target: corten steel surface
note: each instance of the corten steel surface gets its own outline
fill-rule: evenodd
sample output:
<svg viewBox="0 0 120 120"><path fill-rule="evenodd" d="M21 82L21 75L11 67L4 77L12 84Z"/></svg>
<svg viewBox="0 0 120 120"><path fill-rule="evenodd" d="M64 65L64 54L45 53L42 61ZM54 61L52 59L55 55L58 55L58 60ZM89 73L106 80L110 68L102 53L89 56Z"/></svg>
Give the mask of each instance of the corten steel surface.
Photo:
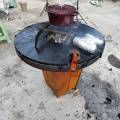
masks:
<svg viewBox="0 0 120 120"><path fill-rule="evenodd" d="M80 52L80 61L77 63L76 70L84 68L92 64L98 60L102 55L104 49L105 43L104 36L99 32L93 28L84 24L78 25L78 29L70 27L61 27L52 26L47 27L50 29L54 29L58 31L61 31L69 33L69 32L74 33L75 33L71 40L71 43L68 45L65 44L64 48L64 52L63 49L62 51L63 45L62 43L56 43L52 41L41 40L46 36L46 35L50 33L50 31L44 31L38 38L38 40L36 48L35 47L35 42L36 36L40 29L44 28L48 22L40 23L32 25L24 29L16 35L15 40L15 48L17 52L17 53L22 60L28 64L39 69L50 71L61 72L70 71L70 66L71 62L69 59L69 48L77 48ZM97 46L98 48L95 54L91 54L73 45L73 41L74 37L84 37L85 35L86 34L90 34L104 41L104 43L103 45L99 45ZM71 24L74 25L75 23Z"/></svg>
<svg viewBox="0 0 120 120"><path fill-rule="evenodd" d="M47 84L53 91L57 98L61 96L72 89L76 88L76 85L82 71L82 69L78 70L77 70L73 72L67 71L69 72L56 72L46 71L42 70L45 80Z"/></svg>

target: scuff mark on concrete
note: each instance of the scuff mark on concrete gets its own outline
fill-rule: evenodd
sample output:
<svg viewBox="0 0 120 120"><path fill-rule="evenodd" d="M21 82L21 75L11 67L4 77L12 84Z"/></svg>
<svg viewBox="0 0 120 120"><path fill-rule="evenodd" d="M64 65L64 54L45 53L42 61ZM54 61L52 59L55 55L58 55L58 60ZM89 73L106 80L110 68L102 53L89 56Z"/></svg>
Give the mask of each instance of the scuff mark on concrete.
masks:
<svg viewBox="0 0 120 120"><path fill-rule="evenodd" d="M10 68L8 68L5 72L4 77L12 77L12 72Z"/></svg>
<svg viewBox="0 0 120 120"><path fill-rule="evenodd" d="M25 113L23 109L22 111L18 112L13 112L14 118L18 120L21 119L21 120L24 119L25 115L24 116Z"/></svg>
<svg viewBox="0 0 120 120"><path fill-rule="evenodd" d="M23 78L25 78L25 76L22 76L21 72L23 68L21 64L22 64L21 61L22 60L19 60L16 62L17 63L12 66L8 66L10 67L6 68L4 73L2 77L3 78L9 77L13 77L14 75L19 76Z"/></svg>
<svg viewBox="0 0 120 120"><path fill-rule="evenodd" d="M42 110L46 109L44 102L41 102L39 105L38 109L44 109Z"/></svg>

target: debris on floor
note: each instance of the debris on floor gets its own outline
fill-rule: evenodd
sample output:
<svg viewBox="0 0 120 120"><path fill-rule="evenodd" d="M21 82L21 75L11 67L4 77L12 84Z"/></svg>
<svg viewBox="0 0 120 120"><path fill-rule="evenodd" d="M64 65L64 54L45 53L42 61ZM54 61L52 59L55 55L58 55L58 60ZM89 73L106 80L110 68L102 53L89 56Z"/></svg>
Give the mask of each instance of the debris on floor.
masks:
<svg viewBox="0 0 120 120"><path fill-rule="evenodd" d="M91 117L91 116L88 112L87 114L87 119L90 119Z"/></svg>
<svg viewBox="0 0 120 120"><path fill-rule="evenodd" d="M101 3L97 0L91 0L91 2L90 3L98 7L102 6L101 5Z"/></svg>
<svg viewBox="0 0 120 120"><path fill-rule="evenodd" d="M15 20L17 18L13 17L8 18L8 16L5 20L9 21L10 20Z"/></svg>

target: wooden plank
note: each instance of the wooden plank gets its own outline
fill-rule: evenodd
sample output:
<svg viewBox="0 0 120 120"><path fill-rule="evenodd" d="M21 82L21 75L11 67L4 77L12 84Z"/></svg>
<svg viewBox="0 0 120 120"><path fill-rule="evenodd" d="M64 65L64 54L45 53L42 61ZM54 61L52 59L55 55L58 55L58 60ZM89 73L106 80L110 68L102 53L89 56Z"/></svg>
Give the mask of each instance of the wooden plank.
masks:
<svg viewBox="0 0 120 120"><path fill-rule="evenodd" d="M78 70L77 69L74 73L73 71L70 79L70 82L68 91L74 88L75 88L79 78L82 71L82 69Z"/></svg>
<svg viewBox="0 0 120 120"><path fill-rule="evenodd" d="M56 94L56 90L55 77L55 72L47 71L46 70L48 78L48 79L50 86L54 93L55 94Z"/></svg>
<svg viewBox="0 0 120 120"><path fill-rule="evenodd" d="M56 96L56 97L60 97L61 96L70 90L76 87L77 82L82 71L82 69L78 70L77 70L74 72L69 71L71 72L58 72L44 71L44 70L42 71L46 81L47 85L50 86Z"/></svg>
<svg viewBox="0 0 120 120"><path fill-rule="evenodd" d="M56 92L57 90L56 96L59 97L64 94L68 91L69 85L70 76L71 72L56 72L55 76L56 88Z"/></svg>
<svg viewBox="0 0 120 120"><path fill-rule="evenodd" d="M42 70L42 72L43 74L47 85L50 86L49 80L47 75L47 71Z"/></svg>

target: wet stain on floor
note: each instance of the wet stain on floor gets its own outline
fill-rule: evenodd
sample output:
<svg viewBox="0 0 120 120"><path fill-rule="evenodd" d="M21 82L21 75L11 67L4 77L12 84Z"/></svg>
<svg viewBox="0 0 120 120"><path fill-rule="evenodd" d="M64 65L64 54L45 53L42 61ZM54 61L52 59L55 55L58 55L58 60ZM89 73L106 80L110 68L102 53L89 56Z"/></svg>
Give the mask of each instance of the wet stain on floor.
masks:
<svg viewBox="0 0 120 120"><path fill-rule="evenodd" d="M10 66L6 68L4 73L3 76L3 77L8 78L9 77L13 77L14 75L18 76L23 77L21 73L22 69L23 69L21 64L22 64L21 60L19 60L16 62L17 63L12 66Z"/></svg>
<svg viewBox="0 0 120 120"><path fill-rule="evenodd" d="M120 120L120 98L118 94L114 91L112 85L110 83L102 81L100 79L96 74L83 72L83 75L81 75L81 79L79 79L77 86L80 90L79 91L84 98L86 99L86 103L85 108L89 110L91 114L95 114L97 120ZM87 79L84 79L84 75L87 74Z"/></svg>
<svg viewBox="0 0 120 120"><path fill-rule="evenodd" d="M24 119L25 115L25 114L24 110L17 112L13 112L14 118L18 120L19 120L22 119L20 120Z"/></svg>

